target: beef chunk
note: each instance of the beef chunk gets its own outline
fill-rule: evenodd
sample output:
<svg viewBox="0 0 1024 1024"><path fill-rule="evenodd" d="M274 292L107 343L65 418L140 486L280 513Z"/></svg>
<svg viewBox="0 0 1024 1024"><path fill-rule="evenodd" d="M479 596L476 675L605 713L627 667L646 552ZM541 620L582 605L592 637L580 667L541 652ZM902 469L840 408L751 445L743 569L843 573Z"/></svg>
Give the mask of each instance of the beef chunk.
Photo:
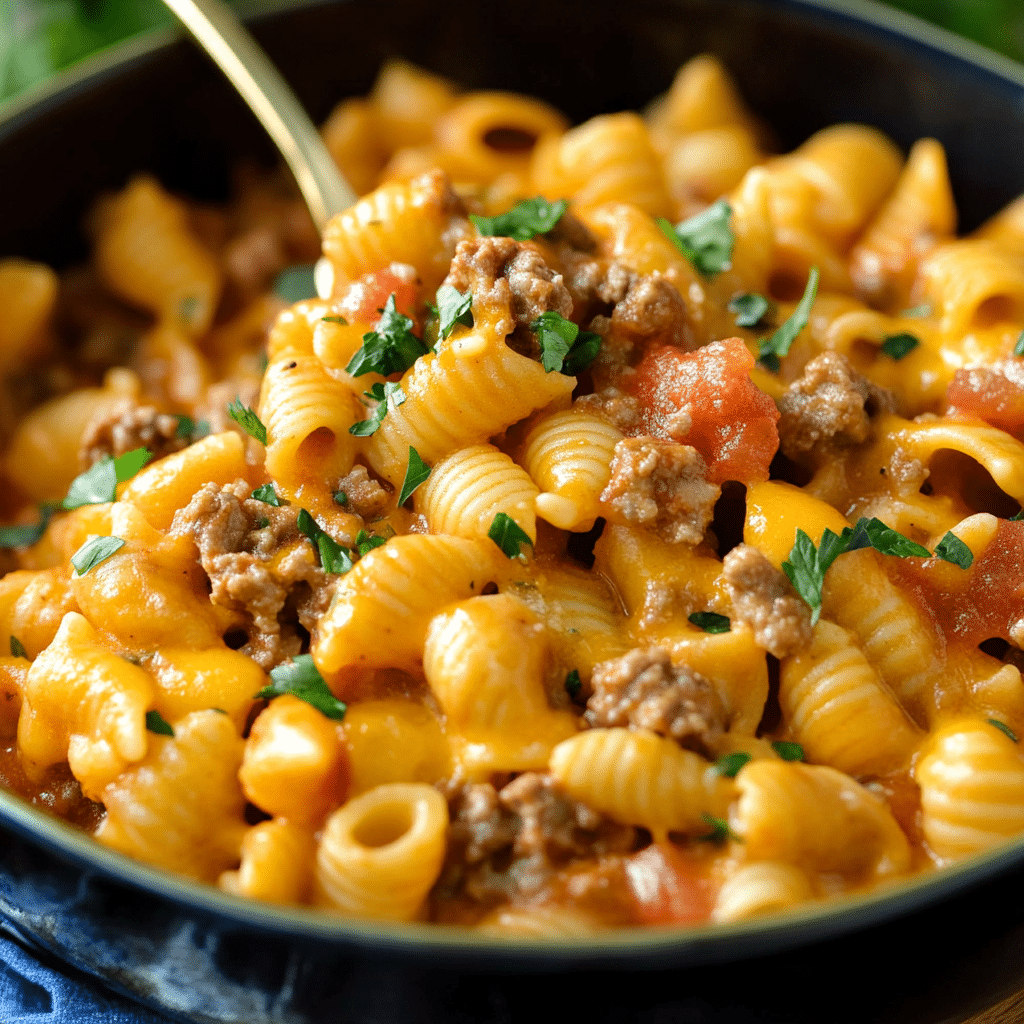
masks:
<svg viewBox="0 0 1024 1024"><path fill-rule="evenodd" d="M657 274L639 276L630 283L624 296L616 303L612 316L613 329L636 340L648 340L656 337L662 341L689 349L693 347L685 304L678 290L666 279Z"/></svg>
<svg viewBox="0 0 1024 1024"><path fill-rule="evenodd" d="M140 447L145 447L158 459L188 446L189 439L178 437L179 420L177 416L161 413L151 405L140 405L130 398L125 398L93 418L83 432L79 454L80 465L84 470L107 456L115 458Z"/></svg>
<svg viewBox="0 0 1024 1024"><path fill-rule="evenodd" d="M244 612L250 624L248 642L242 649L266 670L300 652L302 646L294 622L310 631L328 606L337 578L324 572L310 543L298 533L296 506L275 507L249 497L249 485L242 480L226 488L209 482L194 495L189 505L175 514L171 533L193 538L199 550L200 563L210 580L213 603Z"/></svg>
<svg viewBox="0 0 1024 1024"><path fill-rule="evenodd" d="M575 401L575 408L600 416L625 434L631 433L639 428L640 418L640 402L636 397L626 394L617 388L610 385L599 392L582 396Z"/></svg>
<svg viewBox="0 0 1024 1024"><path fill-rule="evenodd" d="M347 511L359 516L368 522L381 516L386 510L391 494L377 481L370 478L366 468L357 464L338 484L337 491L344 493L346 499L342 507Z"/></svg>
<svg viewBox="0 0 1024 1024"><path fill-rule="evenodd" d="M713 685L704 677L686 666L674 666L667 650L659 647L635 648L626 655L595 665L592 678L593 693L587 703L586 719L594 727L628 727L648 729L678 741L684 746L704 752L710 751L725 729L726 711Z"/></svg>
<svg viewBox="0 0 1024 1024"><path fill-rule="evenodd" d="M611 465L610 480L601 495L601 501L607 505L610 515L634 524L650 527L663 539L672 543L687 542L695 545L701 541L713 516L715 503L720 495L720 487L706 481L707 468L703 458L694 448L671 441L650 437L624 438L617 444Z"/></svg>
<svg viewBox="0 0 1024 1024"><path fill-rule="evenodd" d="M736 618L750 626L754 632L756 642L776 657L782 658L808 645L811 639L810 609L805 602L792 593L787 577L770 563L767 558L754 548L741 543L726 555L724 561L724 575L733 603Z"/></svg>
<svg viewBox="0 0 1024 1024"><path fill-rule="evenodd" d="M859 444L869 436L871 412L895 407L891 395L856 372L844 355L834 352L824 352L807 363L800 379L794 381L778 401L781 416L778 425L782 452L788 457L795 459L822 443L829 442L839 445Z"/></svg>

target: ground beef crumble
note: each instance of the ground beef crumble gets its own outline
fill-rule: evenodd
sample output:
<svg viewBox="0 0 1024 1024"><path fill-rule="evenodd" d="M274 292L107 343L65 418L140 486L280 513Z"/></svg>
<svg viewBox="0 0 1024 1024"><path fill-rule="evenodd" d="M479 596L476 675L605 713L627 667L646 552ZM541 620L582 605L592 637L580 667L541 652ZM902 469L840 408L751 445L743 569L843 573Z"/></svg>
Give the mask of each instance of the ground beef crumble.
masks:
<svg viewBox="0 0 1024 1024"><path fill-rule="evenodd" d="M824 352L807 363L801 377L792 383L778 401L781 416L778 425L781 448L786 457L796 459L822 444L852 445L865 441L870 433L872 413L894 409L894 399L890 393L869 381L854 370L846 356L835 352Z"/></svg>
<svg viewBox="0 0 1024 1024"><path fill-rule="evenodd" d="M782 658L808 645L811 639L810 609L805 602L792 593L788 578L756 549L741 543L725 556L723 570L725 579L733 604L735 617L752 628L756 643L776 657Z"/></svg>
<svg viewBox="0 0 1024 1024"><path fill-rule="evenodd" d="M627 727L650 730L677 740L681 745L703 752L711 751L726 727L726 711L712 683L703 676L686 666L674 666L667 650L660 647L635 648L621 657L595 665L592 677L593 693L587 703L586 719L592 727Z"/></svg>
<svg viewBox="0 0 1024 1024"><path fill-rule="evenodd" d="M178 436L180 420L177 416L160 412L152 405L140 405L132 399L125 398L102 411L90 421L83 432L79 453L79 464L84 470L106 457L116 458L139 447L146 447L158 459L185 448L190 438Z"/></svg>
<svg viewBox="0 0 1024 1024"><path fill-rule="evenodd" d="M275 507L248 497L252 488L242 480L224 488L212 483L202 486L186 507L175 514L171 533L192 538L198 547L200 563L210 579L212 602L245 613L251 625L247 630L248 642L240 649L266 670L301 652L302 642L295 623L309 631L328 607L337 579L324 572L311 545L299 534L296 523L299 510L296 506Z"/></svg>
<svg viewBox="0 0 1024 1024"><path fill-rule="evenodd" d="M390 491L369 476L367 469L361 465L355 465L351 471L339 481L336 491L344 494L346 500L341 504L345 510L361 517L364 521L369 522L384 514L391 496Z"/></svg>
<svg viewBox="0 0 1024 1024"><path fill-rule="evenodd" d="M610 469L610 480L600 497L609 511L609 517L652 528L662 539L672 543L700 543L711 520L721 489L706 479L707 466L702 456L693 447L652 437L623 438L616 446Z"/></svg>

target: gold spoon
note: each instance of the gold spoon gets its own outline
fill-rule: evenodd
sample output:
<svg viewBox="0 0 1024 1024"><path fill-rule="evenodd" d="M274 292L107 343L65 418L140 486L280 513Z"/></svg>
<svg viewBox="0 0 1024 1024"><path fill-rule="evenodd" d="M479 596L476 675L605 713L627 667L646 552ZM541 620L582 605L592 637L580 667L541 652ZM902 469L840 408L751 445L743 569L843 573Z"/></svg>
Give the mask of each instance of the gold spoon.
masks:
<svg viewBox="0 0 1024 1024"><path fill-rule="evenodd" d="M266 55L223 0L163 0L226 76L259 120L290 167L317 229L321 233L330 218L355 203L358 198L335 164L318 132L293 92Z"/></svg>

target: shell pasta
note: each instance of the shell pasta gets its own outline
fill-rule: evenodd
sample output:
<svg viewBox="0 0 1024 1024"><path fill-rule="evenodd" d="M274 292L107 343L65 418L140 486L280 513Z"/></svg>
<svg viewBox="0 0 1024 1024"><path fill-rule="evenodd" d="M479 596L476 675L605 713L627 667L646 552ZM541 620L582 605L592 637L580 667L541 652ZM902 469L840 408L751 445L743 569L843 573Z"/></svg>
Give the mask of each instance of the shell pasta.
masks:
<svg viewBox="0 0 1024 1024"><path fill-rule="evenodd" d="M7 427L0 551L0 783L127 856L244 898L351 918L469 927L487 936L583 939L614 927L737 922L876 890L979 854L1024 832L1024 333L1023 198L962 238L941 139L920 139L906 155L874 127L825 126L791 153L779 153L719 62L707 55L689 62L644 113L611 111L574 126L546 101L502 92L470 91L402 61L388 61L367 98L342 100L322 129L333 156L362 197L316 237L299 202L273 180L250 174L227 209L200 207L141 175L98 203L91 219L92 262L67 277L25 260L0 260L0 421ZM15 394L39 351L68 355L40 384L34 406ZM300 262L317 270L299 302L279 297ZM651 906L652 892L672 892L671 908Z"/></svg>

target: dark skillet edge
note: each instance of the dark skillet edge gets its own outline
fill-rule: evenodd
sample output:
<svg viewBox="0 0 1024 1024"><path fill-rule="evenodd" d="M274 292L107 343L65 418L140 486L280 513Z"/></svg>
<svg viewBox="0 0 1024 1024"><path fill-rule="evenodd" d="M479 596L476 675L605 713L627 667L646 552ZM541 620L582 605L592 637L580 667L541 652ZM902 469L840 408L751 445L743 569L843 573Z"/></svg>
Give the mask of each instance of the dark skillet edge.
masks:
<svg viewBox="0 0 1024 1024"><path fill-rule="evenodd" d="M140 865L94 844L89 838L0 792L0 827L36 843L57 859L71 863L110 886L140 887L140 896L187 909L228 929L253 929L275 939L330 945L341 956L373 957L417 968L436 968L440 959L448 970L512 973L610 970L649 971L728 963L750 955L773 955L802 946L811 955L816 944L880 926L900 928L900 918L933 910L944 901L959 898L962 905L976 892L990 894L1005 879L1018 890L1024 838L945 872L899 885L891 894L852 898L824 911L804 911L756 924L720 926L691 932L636 930L579 944L538 940L517 940L513 950L505 941L487 939L470 932L443 931L430 926L397 926L389 929L328 919L309 911L287 911L255 905ZM960 73L981 73L1019 91L1024 88L1024 72L1012 63L922 23L906 21L886 10L844 0L780 0L761 4L766 8L783 8L798 16L810 10L824 19L849 23L860 33L885 32L899 44L953 62L968 61ZM18 103L0 108L0 141L18 125L62 104L70 91L97 86L124 73L123 63L154 61L169 46L170 32L156 37L133 40ZM144 1001L147 995L131 979L118 980L117 969L97 970L93 962L58 948L54 951ZM974 1010L985 1006L975 994ZM1003 996L1011 990L1001 981ZM180 1015L181 1020L207 1019Z"/></svg>

